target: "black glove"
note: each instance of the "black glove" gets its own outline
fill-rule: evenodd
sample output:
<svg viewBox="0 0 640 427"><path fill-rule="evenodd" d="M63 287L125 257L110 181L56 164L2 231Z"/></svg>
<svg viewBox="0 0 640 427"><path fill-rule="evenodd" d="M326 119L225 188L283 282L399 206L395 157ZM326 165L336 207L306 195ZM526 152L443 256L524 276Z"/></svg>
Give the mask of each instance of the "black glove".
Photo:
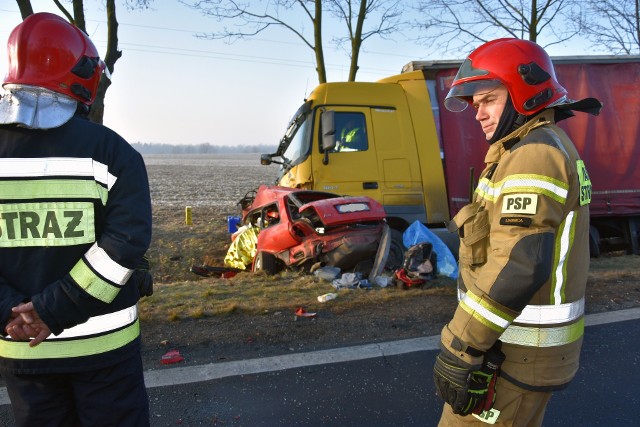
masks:
<svg viewBox="0 0 640 427"><path fill-rule="evenodd" d="M436 359L434 367L434 378L437 394L451 406L454 413L463 416L476 412L479 413L492 406L495 399L495 378L500 364L505 359L500 350L500 341L495 353L492 349L486 354L482 365L471 365L463 361L446 350L442 350ZM491 358L486 357L491 352ZM490 394L490 401L486 400Z"/></svg>
<svg viewBox="0 0 640 427"><path fill-rule="evenodd" d="M481 402L474 408L473 413L479 414L492 408L495 402L496 394L495 386L499 371L501 365L505 359L505 355L501 351L502 342L499 339L485 354L482 366L476 378L486 382L487 392L483 401Z"/></svg>
<svg viewBox="0 0 640 427"><path fill-rule="evenodd" d="M153 295L153 278L149 270L150 269L150 265L148 260L145 255L139 262L133 272L130 280L139 288L140 297L149 296Z"/></svg>
<svg viewBox="0 0 640 427"><path fill-rule="evenodd" d="M470 414L478 404L482 402L486 394L487 390L482 388L479 381L472 379L472 373L478 371L481 366L477 365L473 366L468 364L447 351L443 349L436 358L433 375L437 394L447 403L451 406L454 413L462 416Z"/></svg>

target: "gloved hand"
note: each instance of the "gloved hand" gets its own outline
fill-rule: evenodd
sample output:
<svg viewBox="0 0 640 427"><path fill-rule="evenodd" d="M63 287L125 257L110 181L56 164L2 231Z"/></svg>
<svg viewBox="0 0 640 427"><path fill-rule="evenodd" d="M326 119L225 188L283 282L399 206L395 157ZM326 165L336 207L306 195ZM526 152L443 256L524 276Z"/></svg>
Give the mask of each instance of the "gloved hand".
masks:
<svg viewBox="0 0 640 427"><path fill-rule="evenodd" d="M438 395L442 398L451 406L454 413L463 416L467 415L473 412L480 413L484 410L491 408L495 400L495 380L499 366L504 359L504 355L500 350L501 343L499 341L484 355L483 364L472 365L460 359L445 349L437 356L434 368L434 380Z"/></svg>
<svg viewBox="0 0 640 427"><path fill-rule="evenodd" d="M149 296L153 295L153 278L149 270L150 266L149 261L145 255L139 262L134 270L130 279L138 288L139 289L140 297Z"/></svg>
<svg viewBox="0 0 640 427"><path fill-rule="evenodd" d="M499 339L485 354L483 364L475 379L487 382L487 392L483 401L481 402L474 408L473 413L479 414L492 408L495 402L496 394L495 386L501 364L505 359L505 355L501 351L502 342Z"/></svg>
<svg viewBox="0 0 640 427"><path fill-rule="evenodd" d="M443 349L436 358L433 375L437 394L451 406L454 413L462 416L470 414L485 398L487 391L486 387L482 387L482 382L471 374L479 371L481 365L470 365L449 352Z"/></svg>

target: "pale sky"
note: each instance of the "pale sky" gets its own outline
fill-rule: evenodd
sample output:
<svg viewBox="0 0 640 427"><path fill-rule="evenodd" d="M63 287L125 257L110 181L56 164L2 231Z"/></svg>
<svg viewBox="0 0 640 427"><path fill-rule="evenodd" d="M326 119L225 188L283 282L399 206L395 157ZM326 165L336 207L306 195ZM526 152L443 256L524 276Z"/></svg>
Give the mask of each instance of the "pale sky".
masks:
<svg viewBox="0 0 640 427"><path fill-rule="evenodd" d="M212 18L205 17L175 0L154 0L150 11L126 11L122 1L116 0L119 25L119 46L124 55L117 61L105 102L104 123L130 142L178 144L247 145L269 144L275 146L281 137L290 118L309 93L317 84L313 52L291 33L281 29L268 30L257 37L229 44L223 41L198 39L194 34L208 32L223 25ZM360 69L357 75L357 81L374 81L400 72L403 65L413 60L462 59L470 52L461 52L457 58L429 56L426 48L407 41L401 36L392 41L371 38L364 43L360 58ZM85 0L88 33L103 57L106 49L106 18L102 0ZM22 20L15 0L3 0L0 4L0 76L7 71L6 42L10 32ZM329 81L345 81L348 77L349 59L345 52L326 48L325 53ZM47 11L61 15L51 0L31 0L35 12ZM552 55L569 54L565 52L549 50ZM330 30L323 29L326 39L330 38ZM572 55L586 54L576 50ZM301 22L307 22L307 18L300 16ZM309 23L305 31L312 31ZM62 2L70 8L71 2Z"/></svg>

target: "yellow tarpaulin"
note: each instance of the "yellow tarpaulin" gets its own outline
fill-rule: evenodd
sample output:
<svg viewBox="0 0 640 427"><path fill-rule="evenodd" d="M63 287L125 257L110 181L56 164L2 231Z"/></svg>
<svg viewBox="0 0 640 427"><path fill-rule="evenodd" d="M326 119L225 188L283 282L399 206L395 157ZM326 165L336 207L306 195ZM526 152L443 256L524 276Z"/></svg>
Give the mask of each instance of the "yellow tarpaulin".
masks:
<svg viewBox="0 0 640 427"><path fill-rule="evenodd" d="M228 250L224 260L224 265L228 267L243 269L250 268L257 251L257 236L259 231L259 227L247 227L245 230L238 233L232 242Z"/></svg>

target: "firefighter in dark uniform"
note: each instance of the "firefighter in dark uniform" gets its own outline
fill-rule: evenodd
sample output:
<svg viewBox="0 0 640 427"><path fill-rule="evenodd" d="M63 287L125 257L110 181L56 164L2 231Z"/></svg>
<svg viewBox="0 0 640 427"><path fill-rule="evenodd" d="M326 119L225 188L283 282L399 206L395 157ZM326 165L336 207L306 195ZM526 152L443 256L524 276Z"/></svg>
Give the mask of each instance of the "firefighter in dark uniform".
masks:
<svg viewBox="0 0 640 427"><path fill-rule="evenodd" d="M574 110L598 114L602 105L591 97L578 102L567 99L567 91L557 82L553 65L545 51L533 42L516 39L499 39L487 43L474 50L459 68L444 106L455 113L472 104L489 145L485 159L486 167L482 173L472 201L455 216L449 227L460 235L458 294L459 304L452 319L441 331L441 350L434 365L434 379L438 395L446 401L439 426L479 425L540 426L552 392L567 387L577 371L584 330L585 289L589 265L589 208L591 184L586 168L571 140L555 123L572 116Z"/></svg>
<svg viewBox="0 0 640 427"><path fill-rule="evenodd" d="M109 129L86 119L88 108L95 99L97 87L105 66L92 42L82 31L54 14L38 13L28 17L11 32L8 42L9 66L3 85L5 94L0 101L0 319L4 333L0 340L0 373L7 386L17 426L149 426L149 407L142 369L137 301L145 292L140 285L150 277L137 268L151 241L151 206L147 175L142 157L121 137Z"/></svg>

